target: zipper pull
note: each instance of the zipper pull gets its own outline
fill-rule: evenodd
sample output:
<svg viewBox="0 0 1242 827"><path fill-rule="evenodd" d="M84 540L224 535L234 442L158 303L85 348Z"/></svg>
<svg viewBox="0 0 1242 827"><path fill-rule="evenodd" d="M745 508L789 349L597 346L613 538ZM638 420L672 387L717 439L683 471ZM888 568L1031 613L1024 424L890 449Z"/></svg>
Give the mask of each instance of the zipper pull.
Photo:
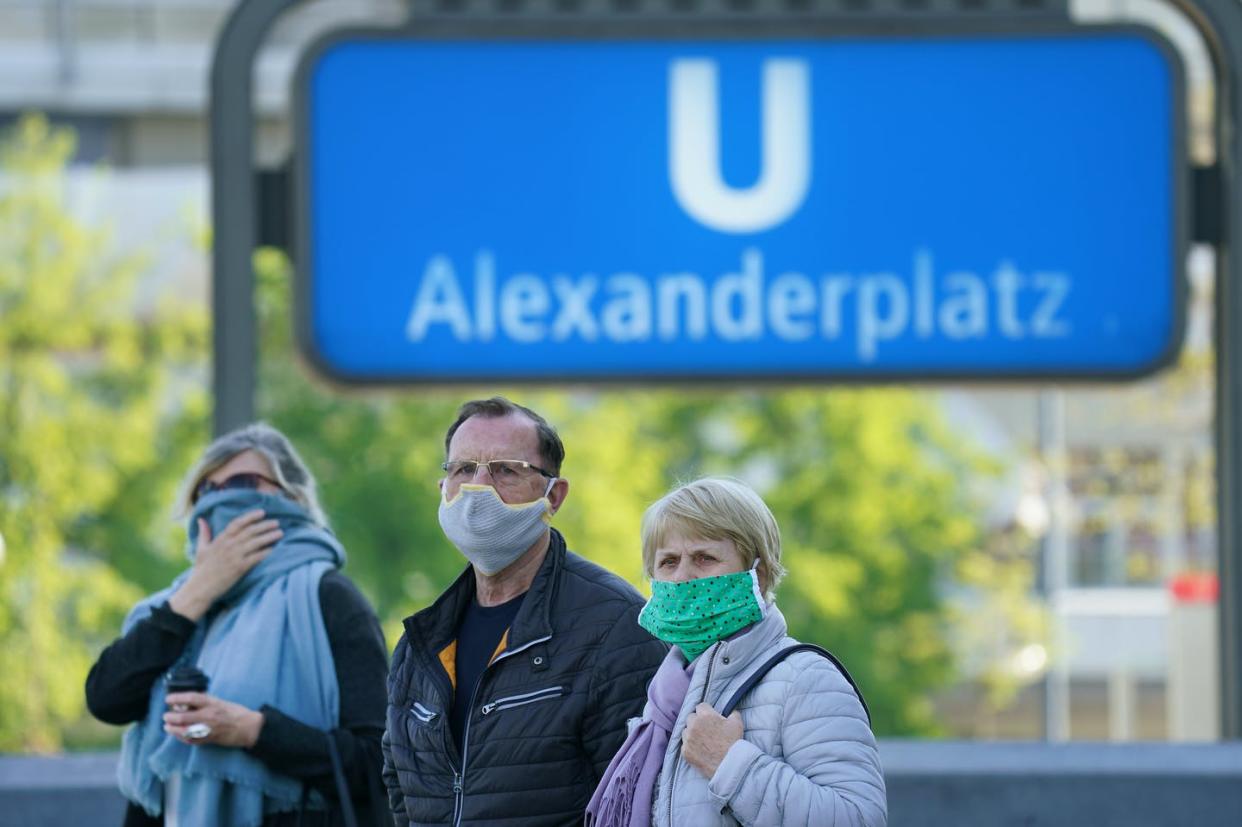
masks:
<svg viewBox="0 0 1242 827"><path fill-rule="evenodd" d="M461 795L463 790L462 783L462 777L460 773L455 772L454 775L453 791L455 795Z"/></svg>
<svg viewBox="0 0 1242 827"><path fill-rule="evenodd" d="M497 705L495 702L494 702L483 705L481 708L481 713L485 716L489 714L494 711Z"/></svg>

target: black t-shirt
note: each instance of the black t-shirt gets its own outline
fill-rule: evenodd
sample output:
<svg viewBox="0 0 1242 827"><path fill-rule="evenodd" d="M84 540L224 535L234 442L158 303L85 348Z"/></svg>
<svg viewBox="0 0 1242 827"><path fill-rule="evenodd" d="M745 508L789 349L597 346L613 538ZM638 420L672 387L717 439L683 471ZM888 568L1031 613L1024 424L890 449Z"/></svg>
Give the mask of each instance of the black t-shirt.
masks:
<svg viewBox="0 0 1242 827"><path fill-rule="evenodd" d="M451 730L460 754L463 744L463 735L475 686L489 663L506 630L510 627L519 610L526 593L497 606L481 607L476 598L472 599L465 610L457 636L456 661L456 681L453 705L450 716Z"/></svg>

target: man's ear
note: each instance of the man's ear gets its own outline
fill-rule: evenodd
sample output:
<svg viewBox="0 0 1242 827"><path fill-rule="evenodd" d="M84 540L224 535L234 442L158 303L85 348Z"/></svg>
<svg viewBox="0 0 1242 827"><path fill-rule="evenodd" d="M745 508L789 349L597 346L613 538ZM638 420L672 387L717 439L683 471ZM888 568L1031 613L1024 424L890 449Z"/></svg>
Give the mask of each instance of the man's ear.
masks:
<svg viewBox="0 0 1242 827"><path fill-rule="evenodd" d="M555 514L564 502L569 492L569 480L562 478L558 478L552 487L547 496L551 505L551 513Z"/></svg>

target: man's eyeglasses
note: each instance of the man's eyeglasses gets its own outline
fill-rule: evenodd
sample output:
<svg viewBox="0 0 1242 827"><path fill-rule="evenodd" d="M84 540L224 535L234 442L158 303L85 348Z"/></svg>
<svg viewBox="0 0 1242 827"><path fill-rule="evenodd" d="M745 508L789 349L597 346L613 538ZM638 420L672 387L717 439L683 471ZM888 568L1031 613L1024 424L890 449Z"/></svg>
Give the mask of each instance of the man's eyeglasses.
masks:
<svg viewBox="0 0 1242 827"><path fill-rule="evenodd" d="M283 491L283 487L277 481L259 473L251 472L241 472L232 475L217 483L209 479L204 478L195 488L192 499L192 503L211 492L230 489L244 489L255 490L259 488L261 483L267 483Z"/></svg>
<svg viewBox="0 0 1242 827"><path fill-rule="evenodd" d="M516 483L531 477L533 472L550 479L557 479L556 475L528 462L517 460L492 460L487 462L471 461L455 461L443 463L441 467L446 474L446 479L453 484L460 484L473 479L480 467L486 467L491 478L499 486Z"/></svg>

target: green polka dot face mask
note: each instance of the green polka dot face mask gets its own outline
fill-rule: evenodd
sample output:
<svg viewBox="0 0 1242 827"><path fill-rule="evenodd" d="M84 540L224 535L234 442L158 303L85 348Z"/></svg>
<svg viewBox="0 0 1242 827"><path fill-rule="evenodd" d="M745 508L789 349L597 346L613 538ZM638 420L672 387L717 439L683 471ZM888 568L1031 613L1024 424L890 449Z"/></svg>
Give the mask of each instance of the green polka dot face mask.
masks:
<svg viewBox="0 0 1242 827"><path fill-rule="evenodd" d="M655 637L667 643L678 646L688 660L693 660L713 644L762 619L764 605L759 587L756 569L752 567L748 571L681 582L652 581L652 596L640 614L637 622Z"/></svg>

